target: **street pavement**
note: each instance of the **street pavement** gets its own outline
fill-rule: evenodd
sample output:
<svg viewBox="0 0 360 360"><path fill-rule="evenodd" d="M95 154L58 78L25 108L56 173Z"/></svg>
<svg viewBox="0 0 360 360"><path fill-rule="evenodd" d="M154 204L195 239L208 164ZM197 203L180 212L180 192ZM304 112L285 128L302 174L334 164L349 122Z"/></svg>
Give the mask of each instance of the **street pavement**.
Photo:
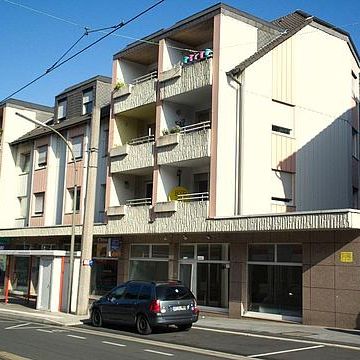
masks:
<svg viewBox="0 0 360 360"><path fill-rule="evenodd" d="M180 359L210 359L214 358L237 359L253 358L257 359L292 360L304 359L329 360L341 359L356 360L360 358L360 332L355 330L334 329L286 323L279 323L249 319L232 319L206 316L201 318L190 331L182 332L175 328L161 329L148 336L139 336L133 329L109 325L101 329L95 328L86 323L86 317L78 317L74 315L40 312L10 305L0 304L0 359L17 359L14 355L29 359L44 359L59 360L71 358L76 359L111 359L115 358L138 359L158 359L169 357Z"/></svg>

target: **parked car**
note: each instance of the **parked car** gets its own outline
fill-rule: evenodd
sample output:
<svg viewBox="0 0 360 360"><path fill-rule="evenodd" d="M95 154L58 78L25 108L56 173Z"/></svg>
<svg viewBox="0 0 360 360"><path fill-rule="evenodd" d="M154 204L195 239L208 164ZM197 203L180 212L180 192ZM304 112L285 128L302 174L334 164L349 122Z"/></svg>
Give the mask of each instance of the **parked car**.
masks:
<svg viewBox="0 0 360 360"><path fill-rule="evenodd" d="M194 322L198 320L199 312L195 298L191 291L180 282L160 282L138 281L129 281L124 284L117 287L112 290L107 294L92 304L90 311L93 326L100 327L106 322L120 323L126 325L135 325L138 332L144 335L152 333L153 327L165 325L175 325L181 330L189 330Z"/></svg>

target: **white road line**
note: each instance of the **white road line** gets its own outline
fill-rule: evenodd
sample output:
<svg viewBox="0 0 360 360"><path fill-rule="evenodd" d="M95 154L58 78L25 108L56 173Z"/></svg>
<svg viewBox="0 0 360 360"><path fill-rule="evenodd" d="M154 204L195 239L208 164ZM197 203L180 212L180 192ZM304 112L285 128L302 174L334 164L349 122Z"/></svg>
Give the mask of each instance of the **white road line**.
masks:
<svg viewBox="0 0 360 360"><path fill-rule="evenodd" d="M162 352L148 349L146 349L143 351L153 353L166 356L174 356L174 354Z"/></svg>
<svg viewBox="0 0 360 360"><path fill-rule="evenodd" d="M79 339L83 339L83 340L87 338L85 337L74 335L69 334L66 336Z"/></svg>
<svg viewBox="0 0 360 360"><path fill-rule="evenodd" d="M259 354L248 356L250 358L256 358L264 356L274 355L287 353L308 350L320 348L322 348L325 346L323 345L317 345L319 346L315 346L309 347L301 348L286 350L274 352L266 353Z"/></svg>
<svg viewBox="0 0 360 360"><path fill-rule="evenodd" d="M5 330L7 330L23 327L31 324L31 322L27 322L29 323L24 323L12 326L5 328Z"/></svg>
<svg viewBox="0 0 360 360"><path fill-rule="evenodd" d="M40 329L36 329L36 331L44 332L49 333L54 333L50 330Z"/></svg>
<svg viewBox="0 0 360 360"><path fill-rule="evenodd" d="M106 341L102 341L102 343L115 346L122 347L126 347L127 345L116 343Z"/></svg>

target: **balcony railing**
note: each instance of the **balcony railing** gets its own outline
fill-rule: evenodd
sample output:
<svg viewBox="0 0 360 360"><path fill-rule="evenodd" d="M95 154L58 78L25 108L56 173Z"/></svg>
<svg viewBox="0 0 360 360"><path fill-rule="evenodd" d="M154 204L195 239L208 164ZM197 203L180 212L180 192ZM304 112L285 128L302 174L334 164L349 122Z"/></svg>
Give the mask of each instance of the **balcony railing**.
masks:
<svg viewBox="0 0 360 360"><path fill-rule="evenodd" d="M209 192L201 192L199 193L178 194L178 201L207 201L209 198Z"/></svg>
<svg viewBox="0 0 360 360"><path fill-rule="evenodd" d="M204 121L206 122L202 122L185 126L181 127L180 129L180 133L184 134L193 132L203 130L209 129L211 126L211 122L209 121Z"/></svg>
<svg viewBox="0 0 360 360"><path fill-rule="evenodd" d="M132 81L132 85L135 85L152 79L156 79L158 76L158 75L157 71L153 71L153 72L146 74L142 76L136 78Z"/></svg>
<svg viewBox="0 0 360 360"><path fill-rule="evenodd" d="M143 137L135 138L133 139L128 142L129 145L137 145L147 143L154 142L155 140L155 136L153 135L148 135Z"/></svg>
<svg viewBox="0 0 360 360"><path fill-rule="evenodd" d="M131 206L138 206L151 205L152 201L152 199L150 198L141 198L137 199L131 199L126 201L126 205Z"/></svg>

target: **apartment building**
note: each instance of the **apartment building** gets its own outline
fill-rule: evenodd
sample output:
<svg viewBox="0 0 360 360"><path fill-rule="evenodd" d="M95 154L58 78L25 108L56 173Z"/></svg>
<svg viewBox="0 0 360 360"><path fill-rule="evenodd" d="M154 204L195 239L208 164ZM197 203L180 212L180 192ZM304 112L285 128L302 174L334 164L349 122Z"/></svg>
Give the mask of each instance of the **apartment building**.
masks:
<svg viewBox="0 0 360 360"><path fill-rule="evenodd" d="M74 188L77 187L75 224L82 225L84 218L85 200L90 153L95 151L98 155L96 185L97 190L95 199L93 223L104 223L105 190L107 165L108 123L110 107L111 79L103 76L96 76L66 89L55 97L54 115L48 114L45 124L59 132L66 139L74 154L75 161L64 141L48 128L38 127L22 135L12 138L9 144L13 156L5 170L7 173L12 168L12 177L10 183L14 184L13 189L16 193L8 193L9 203L1 203L2 213L6 214L10 201L15 202L15 213L7 214L9 218L2 223L2 228L15 228L22 235L9 239L5 252L8 256L9 278L8 291L12 294L30 296L34 297L38 295L39 268L54 268L46 274L50 279L56 266L61 266L58 270L63 273L67 271L68 257L61 259L55 252L60 250L62 257L70 250L70 236L61 229L71 224L74 204ZM68 274L65 274L58 283L57 293L62 291L61 286L66 290ZM58 257L59 265L52 260L47 264L42 263L42 257ZM99 136L90 144L91 133L97 128ZM81 236L75 238L75 251L80 250ZM59 230L59 236L50 236L54 228ZM19 118L19 123L26 123L25 119ZM78 226L77 235L81 235L81 229ZM61 309L64 304L58 303ZM66 263L61 265L60 259ZM44 301L48 303L48 297Z"/></svg>
<svg viewBox="0 0 360 360"><path fill-rule="evenodd" d="M354 328L359 327L360 261L360 217L358 201L359 175L359 55L348 33L302 11L295 12L270 22L223 4L218 4L132 44L114 55L108 143L109 162L96 185L97 194L105 193L105 223L94 225L91 283L89 287L90 298L100 296L117 284L129 279L180 279L192 289L202 310L236 317L247 316L281 320L288 319L308 324ZM64 207L71 202L73 178L69 175L62 176L63 185L46 188L39 175L29 193L36 202L37 194L45 193L43 213L39 215L29 211L27 228L0 229L0 237L11 239L10 246L28 244L54 244L55 249L69 241L70 228ZM37 136L33 164L38 165L44 134ZM83 108L87 102L83 99L87 84L75 87L82 95L76 103ZM62 94L57 99L55 114L69 108L70 100L62 106ZM24 136L12 145L18 147L26 140ZM83 199L79 201L79 224L81 219ZM80 184L80 200L84 194L84 180ZM65 161L60 174L67 172L69 164ZM46 179L56 178L48 167ZM72 128L69 140L80 134ZM73 147L79 149L80 140L74 140Z"/></svg>
<svg viewBox="0 0 360 360"><path fill-rule="evenodd" d="M113 56L113 75L112 116L110 122L110 175L108 179L106 203L108 222L99 232L121 246L121 254L106 260L113 265L113 276L119 282L129 279L181 279L193 290L203 311L216 311L233 317L248 316L275 319L291 319L305 323L345 327L358 327L359 305L355 301L360 290L359 276L358 217L358 210L359 162L359 56L348 33L299 10L270 23L223 4L219 4L132 44Z"/></svg>

